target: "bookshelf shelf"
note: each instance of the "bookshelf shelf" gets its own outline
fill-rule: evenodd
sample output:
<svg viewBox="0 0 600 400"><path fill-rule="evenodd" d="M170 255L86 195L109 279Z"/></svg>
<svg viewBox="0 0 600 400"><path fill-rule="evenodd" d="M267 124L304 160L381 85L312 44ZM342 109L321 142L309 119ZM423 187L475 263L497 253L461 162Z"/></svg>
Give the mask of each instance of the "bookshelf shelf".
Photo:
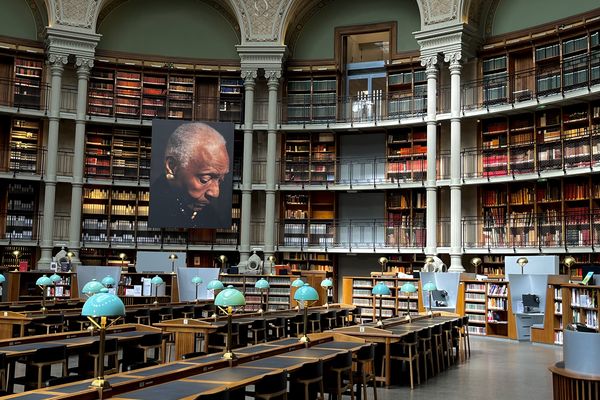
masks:
<svg viewBox="0 0 600 400"><path fill-rule="evenodd" d="M9 145L10 149L9 166L9 170L14 171L36 173L39 168L41 125L40 121L27 119L13 118L11 125L10 141Z"/></svg>

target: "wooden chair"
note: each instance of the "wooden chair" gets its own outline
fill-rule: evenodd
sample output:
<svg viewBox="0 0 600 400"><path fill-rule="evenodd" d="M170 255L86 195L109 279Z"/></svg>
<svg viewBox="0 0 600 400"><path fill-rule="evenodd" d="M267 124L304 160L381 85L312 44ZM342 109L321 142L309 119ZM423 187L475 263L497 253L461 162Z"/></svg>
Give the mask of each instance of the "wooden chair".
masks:
<svg viewBox="0 0 600 400"><path fill-rule="evenodd" d="M309 332L314 333L322 332L321 331L321 315L319 312L315 312L308 315Z"/></svg>
<svg viewBox="0 0 600 400"><path fill-rule="evenodd" d="M257 344L259 340L265 343L267 338L266 325L266 320L262 318L258 318L252 322L251 326L249 329L249 337L254 340L254 344Z"/></svg>
<svg viewBox="0 0 600 400"><path fill-rule="evenodd" d="M423 369L425 381L426 383L429 375L433 376L434 372L435 372L434 367L432 345L432 335L431 328L427 328L418 332L419 352L422 356L423 362ZM431 374L428 373L431 372Z"/></svg>
<svg viewBox="0 0 600 400"><path fill-rule="evenodd" d="M286 336L286 318L282 317L273 318L267 319L267 331L269 337L274 340L282 338Z"/></svg>
<svg viewBox="0 0 600 400"><path fill-rule="evenodd" d="M437 369L437 373L441 372L442 368L444 369L447 367L445 363L443 343L442 335L443 336L442 326L443 325L439 324L434 326L431 330L432 344L433 348L432 350L435 357Z"/></svg>
<svg viewBox="0 0 600 400"><path fill-rule="evenodd" d="M470 346L469 325L469 317L467 316L463 316L462 319L462 324L463 328L461 334L462 332L462 337L464 338L465 344L464 348L466 349L465 355L470 358Z"/></svg>
<svg viewBox="0 0 600 400"><path fill-rule="evenodd" d="M163 340L163 333L151 333L145 335L141 337L137 347L143 351L143 362L154 361L158 363L162 362L163 358L162 352ZM148 357L148 350L154 350L154 356L151 358Z"/></svg>
<svg viewBox="0 0 600 400"><path fill-rule="evenodd" d="M64 316L63 314L50 314L45 317L41 322L37 324L46 334L63 332L65 323Z"/></svg>
<svg viewBox="0 0 600 400"><path fill-rule="evenodd" d="M74 368L69 368L69 373L77 376L86 377L97 377L98 375L99 341L94 341L88 352L84 354L80 357L80 364ZM105 356L108 360L108 366L106 363L104 371L105 375L118 373L119 369L119 362L118 339L105 339ZM90 367L89 364L93 365L93 373Z"/></svg>
<svg viewBox="0 0 600 400"><path fill-rule="evenodd" d="M317 396L311 396L311 387L317 386L319 388L315 391L320 394L320 399L324 400L323 368L323 360L316 360L318 361L310 362L305 364L297 370L291 373L289 378L290 386L289 394L291 398L296 399L312 400Z"/></svg>
<svg viewBox="0 0 600 400"><path fill-rule="evenodd" d="M367 400L367 389L370 382L373 387L374 400L377 400L377 389L375 369L374 360L375 362L375 344L369 344L369 345L361 348L355 355L354 360L356 367L353 374L353 383L357 385L357 394L360 396L361 389L363 394L363 399Z"/></svg>
<svg viewBox="0 0 600 400"><path fill-rule="evenodd" d="M442 324L442 343L444 354L444 358L446 361L446 369L452 364L454 360L453 334L453 325L452 321L447 321Z"/></svg>
<svg viewBox="0 0 600 400"><path fill-rule="evenodd" d="M0 353L0 391L6 391L7 389L7 381L8 375L7 373L8 369L8 365L7 358L5 353Z"/></svg>
<svg viewBox="0 0 600 400"><path fill-rule="evenodd" d="M42 387L44 382L51 378L51 367L58 364L62 365L62 376L67 376L67 352L65 344L57 346L38 348L32 355L20 358L16 362L24 364L26 372L24 376L14 378L14 383L24 386L26 390L33 389L38 389Z"/></svg>
<svg viewBox="0 0 600 400"><path fill-rule="evenodd" d="M414 382L413 363L416 367L416 371L417 383L420 384L419 358L417 334L413 332L405 336L402 341L396 344L392 344L390 348L391 353L390 357L392 361L395 360L408 363L409 369L409 374L411 389L414 389ZM386 375L385 366L385 358L382 361L382 376Z"/></svg>
<svg viewBox="0 0 600 400"><path fill-rule="evenodd" d="M330 361L325 366L324 380L325 384L325 392L330 393L330 398L334 395L336 399L340 400L345 392L349 392L352 400L354 400L354 389L352 367L353 367L352 352L348 351L348 352L338 354Z"/></svg>
<svg viewBox="0 0 600 400"><path fill-rule="evenodd" d="M289 332L289 336L300 336L303 330L303 316L302 314L298 314L293 316L290 320L289 327L288 326Z"/></svg>
<svg viewBox="0 0 600 400"><path fill-rule="evenodd" d="M270 400L276 398L280 398L284 400L287 400L287 371L283 370L284 371L264 375L255 385L254 399Z"/></svg>

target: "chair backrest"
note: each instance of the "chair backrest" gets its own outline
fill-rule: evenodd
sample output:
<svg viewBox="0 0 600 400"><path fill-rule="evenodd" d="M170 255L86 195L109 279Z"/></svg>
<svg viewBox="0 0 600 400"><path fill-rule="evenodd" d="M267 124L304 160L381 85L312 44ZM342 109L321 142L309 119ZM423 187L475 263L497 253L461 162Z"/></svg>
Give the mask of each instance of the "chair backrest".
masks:
<svg viewBox="0 0 600 400"><path fill-rule="evenodd" d="M308 319L312 321L320 321L321 315L319 312L313 312L308 315Z"/></svg>
<svg viewBox="0 0 600 400"><path fill-rule="evenodd" d="M314 379L323 376L323 360L316 360L318 361L310 362L305 364L296 371L290 375L291 380L301 380Z"/></svg>
<svg viewBox="0 0 600 400"><path fill-rule="evenodd" d="M284 371L268 374L264 376L255 385L255 390L256 394L277 393L284 391L287 391L287 371L283 370Z"/></svg>
<svg viewBox="0 0 600 400"><path fill-rule="evenodd" d="M207 354L206 352L199 351L197 352L193 352L181 355L182 359L189 359L198 357L203 356Z"/></svg>
<svg viewBox="0 0 600 400"><path fill-rule="evenodd" d="M49 314L44 318L42 323L48 325L60 325L64 324L64 315L62 314Z"/></svg>
<svg viewBox="0 0 600 400"><path fill-rule="evenodd" d="M162 333L150 333L142 336L139 341L139 345L145 347L162 345Z"/></svg>
<svg viewBox="0 0 600 400"><path fill-rule="evenodd" d="M114 353L118 351L118 339L114 338L110 338L112 339L106 339L105 342L105 354L112 353ZM94 342L93 343L90 350L90 354L94 355L98 355L99 353L99 348L100 342L99 340Z"/></svg>
<svg viewBox="0 0 600 400"><path fill-rule="evenodd" d="M252 329L257 330L266 329L266 323L265 319L259 318L252 322Z"/></svg>
<svg viewBox="0 0 600 400"><path fill-rule="evenodd" d="M335 356L331 361L327 363L327 366L331 368L342 369L347 368L351 368L352 366L352 353L353 352L349 351L348 352L340 353Z"/></svg>
<svg viewBox="0 0 600 400"><path fill-rule="evenodd" d="M463 325L468 325L469 320L469 316L467 315L466 315L461 318L461 321Z"/></svg>
<svg viewBox="0 0 600 400"><path fill-rule="evenodd" d="M7 358L6 353L0 353L0 370L3 370L7 368ZM1 382L0 384L1 386Z"/></svg>
<svg viewBox="0 0 600 400"><path fill-rule="evenodd" d="M431 329L432 334L437 335L441 335L442 333L442 324L440 324L433 326Z"/></svg>
<svg viewBox="0 0 600 400"><path fill-rule="evenodd" d="M32 354L31 361L34 363L41 363L48 364L61 362L66 361L67 357L67 350L66 345L58 345L60 346L45 347L37 349L33 355Z"/></svg>
<svg viewBox="0 0 600 400"><path fill-rule="evenodd" d="M72 376L56 377L52 377L46 380L45 382L45 386L55 386L70 383L76 382L82 379L81 378L81 377L77 375L70 375Z"/></svg>
<svg viewBox="0 0 600 400"><path fill-rule="evenodd" d="M431 328L427 328L420 330L418 333L418 337L422 339L430 339L432 331Z"/></svg>
<svg viewBox="0 0 600 400"><path fill-rule="evenodd" d="M223 390L225 391L220 391L216 392L201 394L197 396L194 400L229 400L229 391L227 390Z"/></svg>
<svg viewBox="0 0 600 400"><path fill-rule="evenodd" d="M356 353L356 360L358 361L365 362L374 360L375 356L375 345L373 344L369 344L369 345L361 347Z"/></svg>
<svg viewBox="0 0 600 400"><path fill-rule="evenodd" d="M416 344L417 342L417 336L416 332L412 332L402 337L401 342L404 344Z"/></svg>
<svg viewBox="0 0 600 400"><path fill-rule="evenodd" d="M131 371L148 367L159 365L158 362L154 361L149 361L145 362L141 362L130 364L126 366L126 371Z"/></svg>

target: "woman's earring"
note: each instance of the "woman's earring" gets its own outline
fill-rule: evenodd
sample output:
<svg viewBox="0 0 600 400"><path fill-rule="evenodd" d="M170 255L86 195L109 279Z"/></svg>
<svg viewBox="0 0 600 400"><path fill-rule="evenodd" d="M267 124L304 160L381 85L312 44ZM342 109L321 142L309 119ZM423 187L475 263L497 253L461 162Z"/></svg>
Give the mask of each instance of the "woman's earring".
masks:
<svg viewBox="0 0 600 400"><path fill-rule="evenodd" d="M167 173L166 175L166 179L168 180L172 180L174 179L174 175L171 173Z"/></svg>

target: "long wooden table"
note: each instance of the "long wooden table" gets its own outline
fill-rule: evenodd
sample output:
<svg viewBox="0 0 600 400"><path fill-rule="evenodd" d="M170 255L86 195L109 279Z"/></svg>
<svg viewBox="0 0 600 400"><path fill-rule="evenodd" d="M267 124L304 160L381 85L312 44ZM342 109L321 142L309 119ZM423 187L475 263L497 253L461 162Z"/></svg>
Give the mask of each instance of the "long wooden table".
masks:
<svg viewBox="0 0 600 400"><path fill-rule="evenodd" d="M357 325L335 329L334 332L338 332L347 335L360 338L370 342L384 344L385 374L382 379L386 387L391 384L391 344L400 342L407 335L431 328L449 321L455 321L460 317L440 316L439 315L434 317L422 316L413 317L411 321L403 319L390 319L380 328L373 323Z"/></svg>
<svg viewBox="0 0 600 400"><path fill-rule="evenodd" d="M314 339L308 344L302 343L296 338L288 338L277 341L247 347L235 350L238 358L234 363L222 359L221 354L213 354L183 361L179 361L129 372L112 375L107 377L113 388L100 394L97 389L89 389L90 380L32 391L5 397L5 399L36 400L65 399L77 399L88 400L111 397L117 400L157 400L170 400L191 399L201 394L242 388L248 385L255 383L267 374L285 370L291 372L299 368L304 364L318 359L327 360L344 351L357 351L365 344L364 340L336 334L318 334L310 336Z"/></svg>

